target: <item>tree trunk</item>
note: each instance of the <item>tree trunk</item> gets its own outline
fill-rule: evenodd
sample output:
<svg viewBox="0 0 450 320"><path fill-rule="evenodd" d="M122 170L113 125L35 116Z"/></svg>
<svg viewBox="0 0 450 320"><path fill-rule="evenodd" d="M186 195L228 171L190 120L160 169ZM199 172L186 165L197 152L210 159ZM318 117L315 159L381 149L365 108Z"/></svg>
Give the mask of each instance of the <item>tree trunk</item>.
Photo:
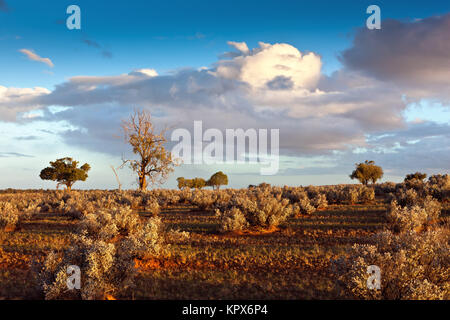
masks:
<svg viewBox="0 0 450 320"><path fill-rule="evenodd" d="M145 191L147 189L147 185L146 176L144 175L139 178L139 187L140 191Z"/></svg>

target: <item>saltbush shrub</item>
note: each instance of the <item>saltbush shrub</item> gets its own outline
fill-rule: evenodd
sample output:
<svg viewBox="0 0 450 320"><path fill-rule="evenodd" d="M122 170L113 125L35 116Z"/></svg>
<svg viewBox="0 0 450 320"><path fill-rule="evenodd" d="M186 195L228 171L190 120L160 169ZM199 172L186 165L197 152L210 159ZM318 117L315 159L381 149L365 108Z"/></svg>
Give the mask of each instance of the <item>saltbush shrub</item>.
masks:
<svg viewBox="0 0 450 320"><path fill-rule="evenodd" d="M345 295L360 299L383 299L396 300L403 299L408 300L413 299L428 300L443 299L448 300L450 296L450 242L449 231L441 228L421 233L411 231L399 234L394 234L388 231L377 234L370 239L371 244L356 244L347 252L346 256L334 261L332 271L336 276L337 283ZM381 286L380 290L369 289L367 283L369 276L366 269L372 265L379 267L381 272Z"/></svg>
<svg viewBox="0 0 450 320"><path fill-rule="evenodd" d="M101 211L96 214L87 214L81 220L77 229L77 234L73 236L72 246L62 252L49 254L40 270L40 277L43 284L43 289L46 299L103 299L110 295L116 295L133 288L134 279L136 275L135 260L159 254L164 248L164 240L162 223L160 217L152 217L145 223L140 221L138 214L133 211L128 207L107 211ZM66 268L71 265L80 266L82 277L82 285L80 290L68 290L67 285L68 274Z"/></svg>

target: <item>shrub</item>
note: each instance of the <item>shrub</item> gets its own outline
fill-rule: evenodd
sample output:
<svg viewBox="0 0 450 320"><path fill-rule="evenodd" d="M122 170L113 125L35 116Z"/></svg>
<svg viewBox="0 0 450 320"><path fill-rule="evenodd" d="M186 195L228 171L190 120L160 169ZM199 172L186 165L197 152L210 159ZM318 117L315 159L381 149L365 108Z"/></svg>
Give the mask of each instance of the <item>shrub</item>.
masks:
<svg viewBox="0 0 450 320"><path fill-rule="evenodd" d="M419 197L417 192L413 189L399 189L396 194L396 201L402 206L412 206L418 203Z"/></svg>
<svg viewBox="0 0 450 320"><path fill-rule="evenodd" d="M19 221L19 213L16 206L15 206L8 202L0 202L0 228L14 228Z"/></svg>
<svg viewBox="0 0 450 320"><path fill-rule="evenodd" d="M205 191L195 190L197 191L193 191L190 201L191 204L197 206L202 211L211 209L216 200L216 197L213 192L209 191Z"/></svg>
<svg viewBox="0 0 450 320"><path fill-rule="evenodd" d="M350 204L354 204L358 202L359 197L359 193L357 189L352 187L348 187L346 191L347 191L346 197L347 195L347 200Z"/></svg>
<svg viewBox="0 0 450 320"><path fill-rule="evenodd" d="M429 177L428 181L430 185L435 185L441 188L446 188L450 187L450 175L446 174L445 175L437 174Z"/></svg>
<svg viewBox="0 0 450 320"><path fill-rule="evenodd" d="M328 207L328 202L325 194L318 194L311 200L311 204L317 209L323 209Z"/></svg>
<svg viewBox="0 0 450 320"><path fill-rule="evenodd" d="M114 291L111 270L114 262L115 248L113 244L98 240L93 240L89 238L81 236L74 237L73 246L66 250L64 254L53 252L48 255L45 261L41 272L40 277L43 282L43 288L46 299L70 299L79 298L91 300L92 299L104 299L106 293ZM67 287L67 280L69 276L66 269L71 265L75 265L80 267L82 278L81 290L69 290Z"/></svg>
<svg viewBox="0 0 450 320"><path fill-rule="evenodd" d="M147 195L143 198L143 204L145 211L151 213L152 215L156 215L160 213L160 206L157 200L153 196ZM178 203L178 198L177 201Z"/></svg>
<svg viewBox="0 0 450 320"><path fill-rule="evenodd" d="M115 295L134 287L134 279L136 275L135 260L159 254L164 246L164 241L161 218L152 217L145 223L140 222L138 214L128 208L117 208L110 211L101 211L97 214L88 214L79 222L78 233L73 237L72 246L62 252L49 254L41 268L40 275L46 299L103 299L108 295ZM76 265L80 267L82 276L82 283L81 290L68 291L66 282L68 277L66 268L70 265Z"/></svg>
<svg viewBox="0 0 450 320"><path fill-rule="evenodd" d="M181 241L188 240L190 237L190 233L186 231L181 231L177 229L171 229L167 232L166 236L169 241Z"/></svg>
<svg viewBox="0 0 450 320"><path fill-rule="evenodd" d="M303 199L299 200L298 205L302 214L310 214L316 211L316 210L315 206L313 206L308 198Z"/></svg>
<svg viewBox="0 0 450 320"><path fill-rule="evenodd" d="M416 180L423 181L427 176L427 174L425 173L417 172L415 173L407 174L404 180L405 182L408 181Z"/></svg>
<svg viewBox="0 0 450 320"><path fill-rule="evenodd" d="M284 222L293 212L293 207L289 204L289 200L282 198L281 194L274 196L270 193L270 190L263 190L256 188L257 189L246 190L246 192L237 193L233 195L229 203L223 207L219 207L218 213L219 217L223 215L222 223L225 224L220 228L223 230L228 229L230 224L234 225L235 222L248 227L267 228L275 227ZM238 211L242 214L247 222L247 224L241 223L242 219ZM239 211L234 210L232 208L239 209Z"/></svg>
<svg viewBox="0 0 450 320"><path fill-rule="evenodd" d="M359 200L364 203L366 203L374 200L375 198L375 192L373 188L365 186L359 188Z"/></svg>
<svg viewBox="0 0 450 320"><path fill-rule="evenodd" d="M223 232L234 231L238 231L246 229L249 225L244 215L241 210L235 207L231 207L233 208L226 210L222 212L216 208L216 214L220 220L220 230Z"/></svg>
<svg viewBox="0 0 450 320"><path fill-rule="evenodd" d="M425 224L438 218L441 210L441 205L435 200L433 200L430 196L425 199L422 205L404 206L405 207L399 206L395 200L391 204L391 209L387 212L386 217L392 228L395 232L401 232L421 229Z"/></svg>
<svg viewBox="0 0 450 320"><path fill-rule="evenodd" d="M346 294L354 298L365 299L387 299L391 300L406 299L450 299L450 239L448 230L442 229L435 229L424 233L408 232L397 235L387 231L375 235L369 240L375 244L356 244L347 252L347 256L334 261L332 270L337 276L337 282ZM370 290L367 285L368 276L366 268L371 265L377 265L381 271L381 290Z"/></svg>
<svg viewBox="0 0 450 320"><path fill-rule="evenodd" d="M379 184L375 185L375 192L377 196L381 196L384 194L395 193L397 184L392 182L386 182Z"/></svg>

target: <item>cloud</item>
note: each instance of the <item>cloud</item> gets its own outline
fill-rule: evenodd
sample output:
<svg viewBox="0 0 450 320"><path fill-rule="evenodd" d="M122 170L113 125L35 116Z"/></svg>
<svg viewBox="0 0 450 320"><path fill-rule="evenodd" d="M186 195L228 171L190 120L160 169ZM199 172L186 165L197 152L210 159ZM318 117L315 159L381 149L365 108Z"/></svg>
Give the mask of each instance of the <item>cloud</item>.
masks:
<svg viewBox="0 0 450 320"><path fill-rule="evenodd" d="M50 94L50 91L45 88L38 87L32 88L8 88L0 85L0 121L16 121L18 113L26 112L44 107L36 99L36 98L46 94Z"/></svg>
<svg viewBox="0 0 450 320"><path fill-rule="evenodd" d="M205 37L205 35L199 32L197 32L192 36L187 36L186 38L189 40L197 40L204 39Z"/></svg>
<svg viewBox="0 0 450 320"><path fill-rule="evenodd" d="M19 157L26 157L31 158L35 156L23 154L22 153L10 152L0 152L0 158L4 158Z"/></svg>
<svg viewBox="0 0 450 320"><path fill-rule="evenodd" d="M304 166L288 166L279 173L284 176L307 175L329 175L346 173L350 174L354 168L354 164L368 159L373 160L385 170L385 176L404 176L409 173L419 171L431 174L450 172L450 124L440 124L430 121L419 123L410 123L404 128L400 130L381 132L368 138L367 147L362 150L354 149L336 153L318 160L314 158L314 162L298 159L297 163L308 163Z"/></svg>
<svg viewBox="0 0 450 320"><path fill-rule="evenodd" d="M93 40L92 40L85 38L81 41L90 47L92 47L100 50L103 57L108 58L112 58L112 52L109 52L111 51L105 49L101 44Z"/></svg>
<svg viewBox="0 0 450 320"><path fill-rule="evenodd" d="M91 47L97 48L101 48L100 44L92 40L86 39L84 39L81 41Z"/></svg>
<svg viewBox="0 0 450 320"><path fill-rule="evenodd" d="M24 54L31 60L40 62L45 64L52 68L54 67L54 65L52 61L48 58L43 58L38 55L31 50L27 49L20 49L19 51Z"/></svg>
<svg viewBox="0 0 450 320"><path fill-rule="evenodd" d="M444 99L450 102L450 14L430 17L415 21L405 22L394 20L383 20L382 29L374 31L363 27L357 31L352 47L342 52L340 59L347 69L360 71L371 77L399 86L408 96L415 99L428 98Z"/></svg>
<svg viewBox="0 0 450 320"><path fill-rule="evenodd" d="M391 172L403 176L408 173L419 171L424 171L428 173L441 173L450 172L450 124L440 124L430 121L426 121L421 123L409 123L405 129L381 133L369 137L368 142L368 149L366 153L357 157L358 158L366 157L374 160Z"/></svg>
<svg viewBox="0 0 450 320"><path fill-rule="evenodd" d="M301 53L298 49L288 44L270 44L259 42L259 47L250 51L245 43L227 42L240 52L230 60L222 60L218 62L214 74L223 78L243 81L255 89L260 89L266 87L268 83L279 77L289 78L292 83L293 87L310 89L315 88L320 77L320 72L322 63L320 57L316 54L311 52L306 54Z"/></svg>
<svg viewBox="0 0 450 320"><path fill-rule="evenodd" d="M32 135L28 136L22 136L16 137L13 139L20 141L29 141L38 140L39 138L39 137Z"/></svg>
<svg viewBox="0 0 450 320"><path fill-rule="evenodd" d="M115 123L118 128L119 118L126 118L134 107L148 108L156 116L155 120L180 127L191 128L194 120L203 120L205 128L210 127L222 129L233 128L280 129L280 146L286 153L309 154L330 154L335 150L345 150L349 148L366 145L365 134L400 128L403 124L401 113L406 106L401 97L401 93L385 86L383 82L369 78L361 73L342 71L329 76L321 75L320 68L322 63L320 56L314 53L303 53L291 45L260 43L258 48L246 51L246 44L232 42L232 46L242 49L230 58L222 58L210 68L184 69L168 75L159 75L153 69L141 69L117 76L78 76L56 86L52 92L37 97L32 101L39 106L63 106L72 108L55 114L48 112L42 118L51 121L66 120L76 128L66 132L65 137L70 143L97 150L114 153L119 149L108 142L111 136L110 127ZM102 114L107 114L111 111L116 118L104 122L98 120ZM87 144L87 138L93 143Z"/></svg>
<svg viewBox="0 0 450 320"><path fill-rule="evenodd" d="M119 156L126 148L119 138L120 120L128 117L134 107L141 107L152 111L156 125L167 124L192 130L193 120L203 120L204 128L280 129L280 154L296 157L314 157L324 155L336 166L346 171L356 162L374 158L377 162L389 159L386 167L399 171L411 166L401 165L403 154L412 162L415 155L421 154L420 163L431 169L448 167L442 161L430 159L429 153L434 152L448 159L438 148L439 140L437 136L446 141L448 127L433 125L426 121L414 124L406 122L403 114L407 107L407 101L403 97L405 86L395 77L387 79L371 73L366 69L348 65L330 75L321 73L322 60L319 54L311 52L302 52L288 44L278 43L272 44L260 43L257 48L249 49L246 43L229 42L230 46L237 50L223 55L209 68L179 70L170 74L160 75L153 69L139 69L115 76L77 76L57 85L53 91L46 91L25 101L13 101L24 108L32 104L37 107L44 108L44 113L40 120L69 122L72 128L62 133L63 140L69 145ZM49 112L47 106L63 106L68 108L59 112ZM356 150L366 150L363 155L352 152ZM413 145L411 140L420 140ZM434 130L433 136L427 134Z"/></svg>
<svg viewBox="0 0 450 320"><path fill-rule="evenodd" d="M233 47L239 51L240 52L244 54L245 54L249 53L249 49L246 43L244 42L240 42L228 41L227 44Z"/></svg>

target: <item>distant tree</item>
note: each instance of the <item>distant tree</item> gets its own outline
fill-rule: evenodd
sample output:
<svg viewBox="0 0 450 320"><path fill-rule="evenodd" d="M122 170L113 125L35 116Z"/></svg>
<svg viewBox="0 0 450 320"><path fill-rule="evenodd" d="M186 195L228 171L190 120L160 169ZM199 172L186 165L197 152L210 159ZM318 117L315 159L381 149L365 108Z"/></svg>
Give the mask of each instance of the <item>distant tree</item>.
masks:
<svg viewBox="0 0 450 320"><path fill-rule="evenodd" d="M78 167L79 162L72 159L73 158L65 157L67 158L62 158L50 163L50 167L43 169L40 174L40 178L44 180L48 180L57 181L57 187L60 185L65 185L68 191L71 191L73 184L77 181L85 181L88 177L88 172L90 168L89 164L85 164L79 168Z"/></svg>
<svg viewBox="0 0 450 320"><path fill-rule="evenodd" d="M167 127L157 134L151 120L151 114L145 111L136 111L131 115L130 120L122 122L122 129L124 133L125 140L132 146L133 152L138 156L138 160L123 159L122 168L126 163L138 176L139 190L146 190L148 184L147 177L152 184L157 183L163 183L174 169L172 168L177 164L172 158L171 152L167 151L164 146L167 141L164 135L167 130Z"/></svg>
<svg viewBox="0 0 450 320"><path fill-rule="evenodd" d="M207 185L205 179L201 178L195 178L191 180L190 181L190 187L193 188L197 189L201 189Z"/></svg>
<svg viewBox="0 0 450 320"><path fill-rule="evenodd" d="M381 167L375 165L374 161L369 161L367 160L363 163L355 164L356 168L352 173L350 176L351 179L358 179L362 184L366 185L370 182L374 183L379 179L381 179L384 173Z"/></svg>
<svg viewBox="0 0 450 320"><path fill-rule="evenodd" d="M425 173L416 172L416 173L407 174L404 180L404 182L415 180L422 181L427 177L427 174Z"/></svg>
<svg viewBox="0 0 450 320"><path fill-rule="evenodd" d="M218 171L220 172L217 172L211 176L207 183L208 186L212 186L213 188L214 189L219 190L220 186L223 185L228 185L228 177L222 171Z"/></svg>
<svg viewBox="0 0 450 320"><path fill-rule="evenodd" d="M202 178L186 179L183 177L179 177L178 179L177 177L178 184L178 188L181 189L186 187L189 188L201 189L207 185L207 182Z"/></svg>
<svg viewBox="0 0 450 320"><path fill-rule="evenodd" d="M178 177L177 180L178 183L178 187L180 190L188 186L186 184L186 179L183 177Z"/></svg>

